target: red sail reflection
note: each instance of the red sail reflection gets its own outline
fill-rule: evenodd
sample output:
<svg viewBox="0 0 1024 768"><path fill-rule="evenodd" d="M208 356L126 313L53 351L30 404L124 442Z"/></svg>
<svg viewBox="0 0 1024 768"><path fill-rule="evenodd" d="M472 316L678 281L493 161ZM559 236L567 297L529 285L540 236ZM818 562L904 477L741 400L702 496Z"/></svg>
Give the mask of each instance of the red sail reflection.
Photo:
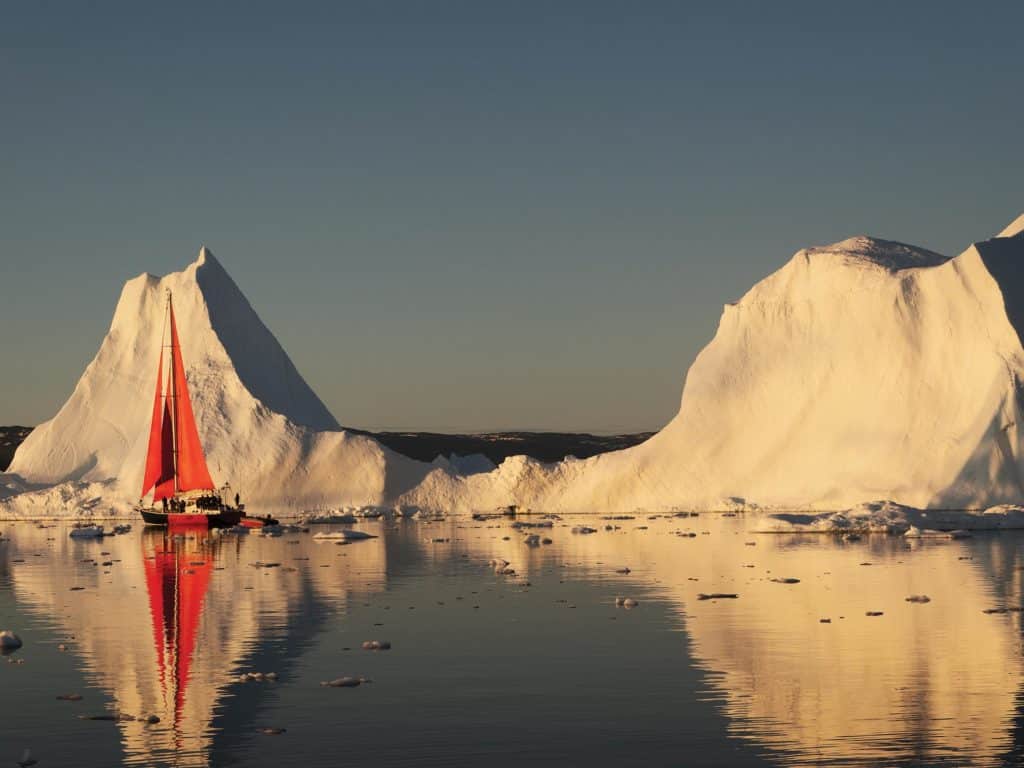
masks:
<svg viewBox="0 0 1024 768"><path fill-rule="evenodd" d="M153 634L158 664L161 690L166 711L173 709L175 726L179 725L186 700L190 673L203 606L213 569L212 543L205 528L171 528L164 531L148 531L143 535L144 564Z"/></svg>

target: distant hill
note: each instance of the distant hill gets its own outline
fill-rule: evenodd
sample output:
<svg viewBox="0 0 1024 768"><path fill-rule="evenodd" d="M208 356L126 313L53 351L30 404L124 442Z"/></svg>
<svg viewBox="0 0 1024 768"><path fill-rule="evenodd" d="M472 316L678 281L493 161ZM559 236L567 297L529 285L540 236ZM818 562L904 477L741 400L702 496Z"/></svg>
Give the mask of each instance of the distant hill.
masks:
<svg viewBox="0 0 1024 768"><path fill-rule="evenodd" d="M570 455L582 459L598 454L630 447L646 440L654 434L649 432L617 435L596 435L583 433L529 432L507 432L472 434L451 434L420 432L382 432L370 434L382 444L409 457L423 461L432 461L438 454L448 456L453 453L463 456L481 453L498 465L508 456L523 455L545 462L556 462Z"/></svg>
<svg viewBox="0 0 1024 768"><path fill-rule="evenodd" d="M649 432L617 435L596 435L585 433L527 432L501 432L481 434L453 434L422 432L365 432L384 445L411 458L423 461L431 461L438 455L449 456L454 453L463 456L482 454L497 465L512 455L525 455L544 462L559 461L570 455L582 459L601 453L630 447L644 441L654 434ZM33 429L29 427L14 426L0 427L0 471L6 471L18 446Z"/></svg>
<svg viewBox="0 0 1024 768"><path fill-rule="evenodd" d="M9 465L18 446L25 439L32 429L31 427L15 426L0 426L0 471L5 471Z"/></svg>

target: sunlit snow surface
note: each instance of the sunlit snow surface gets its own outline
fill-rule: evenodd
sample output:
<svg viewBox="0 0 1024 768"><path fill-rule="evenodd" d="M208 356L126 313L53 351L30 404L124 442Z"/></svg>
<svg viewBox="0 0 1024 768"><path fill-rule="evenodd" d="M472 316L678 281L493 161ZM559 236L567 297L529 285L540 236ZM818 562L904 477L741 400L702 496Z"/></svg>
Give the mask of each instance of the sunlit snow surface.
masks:
<svg viewBox="0 0 1024 768"><path fill-rule="evenodd" d="M298 532L276 537L188 534L178 539L150 530L94 541L72 540L66 526L39 529L28 523L0 525L0 627L18 632L25 647L0 662L0 685L6 704L0 723L0 747L13 763L27 746L45 766L309 766L358 765L1004 765L1019 758L1024 664L1021 654L1022 533L1012 531L955 540L928 540L868 534L853 542L836 535L761 535L750 532L761 516L586 519L596 534L571 534L582 518L554 520L551 529L514 529L509 521L364 520L357 527L379 537L342 546ZM78 720L78 716L116 713L160 716L159 724ZM323 688L321 681L361 675L374 681L354 688ZM277 681L238 681L244 672L275 672ZM537 530L553 543L527 547L524 537ZM391 651L363 651L366 640L388 640ZM494 574L493 559L507 560L515 576ZM700 600L701 593L736 593L737 599ZM634 609L615 607L622 595L640 601ZM277 736L260 733L264 727L287 729ZM58 701L62 694L80 694L82 701Z"/></svg>

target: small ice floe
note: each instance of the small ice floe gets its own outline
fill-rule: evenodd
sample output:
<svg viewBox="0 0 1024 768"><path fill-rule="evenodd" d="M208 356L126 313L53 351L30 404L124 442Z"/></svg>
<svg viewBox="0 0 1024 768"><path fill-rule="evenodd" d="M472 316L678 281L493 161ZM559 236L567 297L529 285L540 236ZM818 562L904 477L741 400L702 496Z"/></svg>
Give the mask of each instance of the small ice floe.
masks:
<svg viewBox="0 0 1024 768"><path fill-rule="evenodd" d="M363 642L361 646L364 650L371 650L378 651L391 649L391 641L369 640Z"/></svg>
<svg viewBox="0 0 1024 768"><path fill-rule="evenodd" d="M253 529L240 524L234 526L223 528L215 528L210 532L216 535L248 535Z"/></svg>
<svg viewBox="0 0 1024 768"><path fill-rule="evenodd" d="M113 714L91 715L79 715L78 719L86 721L117 722L134 722L140 719L130 714L124 713L117 713Z"/></svg>
<svg viewBox="0 0 1024 768"><path fill-rule="evenodd" d="M499 575L515 575L515 570L510 566L509 562L502 559L494 559L488 563L494 568L494 572Z"/></svg>
<svg viewBox="0 0 1024 768"><path fill-rule="evenodd" d="M906 596L905 601L911 603L920 603L918 604L929 603L932 599L926 595L911 595L907 597Z"/></svg>
<svg viewBox="0 0 1024 768"><path fill-rule="evenodd" d="M733 593L699 593L696 599L703 601L707 600L728 599L737 599L739 594Z"/></svg>
<svg viewBox="0 0 1024 768"><path fill-rule="evenodd" d="M346 688L357 687L364 683L373 682L365 677L359 677L345 676L329 681L321 681L320 685L324 687Z"/></svg>
<svg viewBox="0 0 1024 768"><path fill-rule="evenodd" d="M640 606L640 602L632 598L624 597L615 597L615 605L618 607L623 607L629 609Z"/></svg>
<svg viewBox="0 0 1024 768"><path fill-rule="evenodd" d="M10 653L22 647L23 643L19 636L10 630L4 630L0 632L0 653Z"/></svg>
<svg viewBox="0 0 1024 768"><path fill-rule="evenodd" d="M905 538L918 539L963 539L971 537L971 533L967 530L959 529L949 531L945 530L925 529L914 526L910 526L904 534Z"/></svg>
<svg viewBox="0 0 1024 768"><path fill-rule="evenodd" d="M81 525L73 528L70 532L70 538L101 538L105 535L103 526L97 525Z"/></svg>
<svg viewBox="0 0 1024 768"><path fill-rule="evenodd" d="M357 530L339 530L341 531L321 532L313 535L313 540L339 540L352 541L376 538L378 536Z"/></svg>
<svg viewBox="0 0 1024 768"><path fill-rule="evenodd" d="M425 522L443 522L448 518L441 512L419 508L407 515L407 519Z"/></svg>
<svg viewBox="0 0 1024 768"><path fill-rule="evenodd" d="M575 526L571 529L571 533L576 534L591 534L598 533L596 529L586 526Z"/></svg>
<svg viewBox="0 0 1024 768"><path fill-rule="evenodd" d="M29 768L36 765L39 762L33 757L29 748L23 750L22 758L16 764L22 768Z"/></svg>
<svg viewBox="0 0 1024 768"><path fill-rule="evenodd" d="M357 508L353 513L358 517L365 519L378 519L387 516L389 517L394 514L394 509L386 507L370 506Z"/></svg>
<svg viewBox="0 0 1024 768"><path fill-rule="evenodd" d="M774 583L787 584L795 584L800 583L800 579L789 577L777 577L769 580Z"/></svg>
<svg viewBox="0 0 1024 768"><path fill-rule="evenodd" d="M240 674L237 681L243 683L254 682L275 682L278 678L278 674L275 672L248 672Z"/></svg>
<svg viewBox="0 0 1024 768"><path fill-rule="evenodd" d="M349 524L356 523L359 519L349 511L333 510L325 511L307 511L301 520L299 524L308 525L333 524Z"/></svg>
<svg viewBox="0 0 1024 768"><path fill-rule="evenodd" d="M514 529L539 528L553 528L553 520L549 519L539 521L532 522L517 520L511 523L510 527Z"/></svg>
<svg viewBox="0 0 1024 768"><path fill-rule="evenodd" d="M758 521L757 533L880 533L904 535L912 528L933 532L945 536L955 531L1024 529L1024 506L1002 505L988 508L981 512L973 511L939 510L920 509L889 501L874 501L857 505L841 512L768 514Z"/></svg>

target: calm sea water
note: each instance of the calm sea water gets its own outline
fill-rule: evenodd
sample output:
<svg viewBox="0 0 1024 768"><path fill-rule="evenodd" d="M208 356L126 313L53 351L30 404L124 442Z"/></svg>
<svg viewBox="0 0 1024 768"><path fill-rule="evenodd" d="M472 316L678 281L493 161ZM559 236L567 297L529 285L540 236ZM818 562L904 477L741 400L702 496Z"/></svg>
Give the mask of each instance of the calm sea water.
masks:
<svg viewBox="0 0 1024 768"><path fill-rule="evenodd" d="M1021 613L986 614L983 609L1020 606L1024 537L1008 532L955 541L915 542L879 535L848 543L829 536L774 536L750 534L751 518L706 515L693 518L555 520L550 545L528 547L509 521L367 522L357 526L380 537L343 546L296 533L274 538L142 531L96 541L71 540L66 526L0 523L0 629L13 629L26 645L0 662L0 764L14 764L29 746L41 766L521 765L1019 765L1024 737ZM80 719L115 714L160 717L159 723ZM350 689L319 685L344 675L372 680ZM517 575L496 575L488 560L507 559ZM239 681L245 672L276 672L276 681ZM366 640L390 640L391 651L362 650ZM700 593L736 593L737 599L700 600ZM595 535L572 534L581 521L599 528ZM640 601L634 609L615 607L616 595ZM930 603L906 602L910 595L928 595Z"/></svg>

